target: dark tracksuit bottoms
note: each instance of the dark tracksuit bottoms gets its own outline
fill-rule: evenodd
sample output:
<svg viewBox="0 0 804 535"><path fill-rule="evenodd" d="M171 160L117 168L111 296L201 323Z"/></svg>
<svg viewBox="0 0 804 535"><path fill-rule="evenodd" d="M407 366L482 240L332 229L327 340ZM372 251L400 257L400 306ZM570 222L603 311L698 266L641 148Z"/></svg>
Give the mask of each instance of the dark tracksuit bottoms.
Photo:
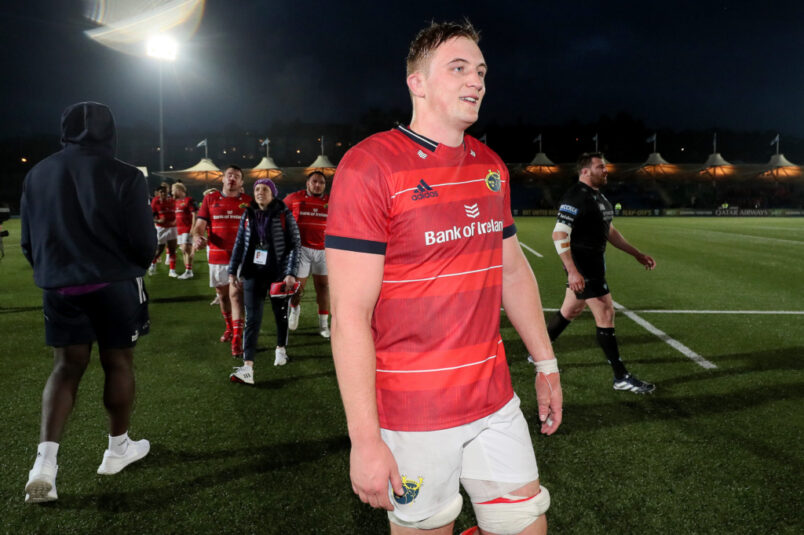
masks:
<svg viewBox="0 0 804 535"><path fill-rule="evenodd" d="M255 278L247 278L243 280L244 292L244 301L246 316L244 339L244 361L254 361L255 357L260 327L262 322L265 300L275 276ZM289 297L282 298L269 298L277 326L277 347L286 347L288 339L288 319L287 314L289 301Z"/></svg>

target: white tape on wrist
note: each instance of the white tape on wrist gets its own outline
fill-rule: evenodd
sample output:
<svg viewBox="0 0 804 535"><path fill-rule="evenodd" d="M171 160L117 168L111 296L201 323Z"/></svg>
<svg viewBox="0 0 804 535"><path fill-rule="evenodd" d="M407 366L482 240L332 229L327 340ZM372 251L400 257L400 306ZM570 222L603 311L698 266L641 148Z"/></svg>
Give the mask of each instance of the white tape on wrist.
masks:
<svg viewBox="0 0 804 535"><path fill-rule="evenodd" d="M559 369L557 363L557 359L555 358L547 360L542 360L536 361L530 357L528 358L534 362L537 373L551 374L552 373L558 373Z"/></svg>

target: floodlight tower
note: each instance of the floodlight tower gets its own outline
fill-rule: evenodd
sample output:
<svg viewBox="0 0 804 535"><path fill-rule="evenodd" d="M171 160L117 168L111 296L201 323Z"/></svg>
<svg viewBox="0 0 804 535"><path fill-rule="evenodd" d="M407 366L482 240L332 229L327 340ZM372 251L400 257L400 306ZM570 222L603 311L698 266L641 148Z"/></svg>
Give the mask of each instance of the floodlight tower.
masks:
<svg viewBox="0 0 804 535"><path fill-rule="evenodd" d="M165 170L164 161L165 148L164 139L163 112L163 63L166 61L176 61L178 45L175 39L165 34L158 34L149 38L146 43L146 52L148 56L159 60L159 163L160 171Z"/></svg>

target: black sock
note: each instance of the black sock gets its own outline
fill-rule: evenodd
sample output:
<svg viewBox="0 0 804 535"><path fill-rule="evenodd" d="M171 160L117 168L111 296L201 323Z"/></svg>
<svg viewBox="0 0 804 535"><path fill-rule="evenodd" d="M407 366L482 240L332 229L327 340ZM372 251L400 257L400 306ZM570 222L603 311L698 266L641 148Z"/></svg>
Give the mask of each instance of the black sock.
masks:
<svg viewBox="0 0 804 535"><path fill-rule="evenodd" d="M621 379L628 373L626 368L619 355L618 345L615 334L615 328L607 328L597 327L596 332L597 341L603 350L606 357L611 366L616 379Z"/></svg>
<svg viewBox="0 0 804 535"><path fill-rule="evenodd" d="M567 320L558 310L555 315L551 319L547 326L547 331L551 342L556 340L566 327L570 324L570 320Z"/></svg>

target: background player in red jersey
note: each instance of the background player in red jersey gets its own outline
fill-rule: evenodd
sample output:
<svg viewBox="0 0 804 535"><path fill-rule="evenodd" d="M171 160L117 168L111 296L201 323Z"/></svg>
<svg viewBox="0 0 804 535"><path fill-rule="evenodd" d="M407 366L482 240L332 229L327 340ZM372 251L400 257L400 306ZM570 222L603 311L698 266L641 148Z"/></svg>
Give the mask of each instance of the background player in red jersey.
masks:
<svg viewBox="0 0 804 535"><path fill-rule="evenodd" d="M546 330L537 283L519 245L510 208L510 183L505 164L491 149L463 132L476 121L485 89L486 66L474 28L468 22L433 24L419 33L409 49L407 83L414 107L411 124L372 136L351 149L340 162L334 181L325 241L332 307L332 350L351 442L350 473L353 490L364 503L388 510L392 534L450 534L462 505L459 484L470 496L481 534L545 533L549 493L541 487L529 430L513 390L500 332L500 305L536 362L536 386L541 433L554 434L562 420L562 397L558 369Z"/></svg>
<svg viewBox="0 0 804 535"><path fill-rule="evenodd" d="M225 330L221 338L221 342L231 341L232 355L239 358L242 352L244 317L242 290L235 287L230 288L228 268L237 233L240 218L253 198L241 192L243 185L243 176L242 169L235 165L231 165L224 170L222 190L205 195L198 213L196 223L193 229L193 252L209 245L209 259L210 287L215 288L219 301L220 309L225 322Z"/></svg>
<svg viewBox="0 0 804 535"><path fill-rule="evenodd" d="M178 276L175 270L175 263L177 240L176 219L174 199L169 196L168 186L164 185L157 190L157 194L151 202L151 206L153 213L156 227L158 243L154 258L148 272L151 275L155 274L158 260L167 245L169 263L169 276L174 278Z"/></svg>
<svg viewBox="0 0 804 535"><path fill-rule="evenodd" d="M300 291L291 298L288 321L290 330L295 330L298 326L301 309L300 302L308 277L312 273L318 307L319 333L325 338L331 337L328 323L329 307L329 296L328 279L324 247L324 236L327 220L329 195L325 193L326 185L326 176L319 171L313 171L307 176L306 189L297 191L285 197L284 202L291 209L299 227L302 245L298 279L301 283Z"/></svg>
<svg viewBox="0 0 804 535"><path fill-rule="evenodd" d="M192 270L194 253L193 252L191 232L196 220L196 213L197 209L194 200L186 194L186 187L183 183L178 182L172 185L172 191L175 207L177 235L177 242L182 252L185 270L178 278L182 280L192 278L194 275Z"/></svg>

